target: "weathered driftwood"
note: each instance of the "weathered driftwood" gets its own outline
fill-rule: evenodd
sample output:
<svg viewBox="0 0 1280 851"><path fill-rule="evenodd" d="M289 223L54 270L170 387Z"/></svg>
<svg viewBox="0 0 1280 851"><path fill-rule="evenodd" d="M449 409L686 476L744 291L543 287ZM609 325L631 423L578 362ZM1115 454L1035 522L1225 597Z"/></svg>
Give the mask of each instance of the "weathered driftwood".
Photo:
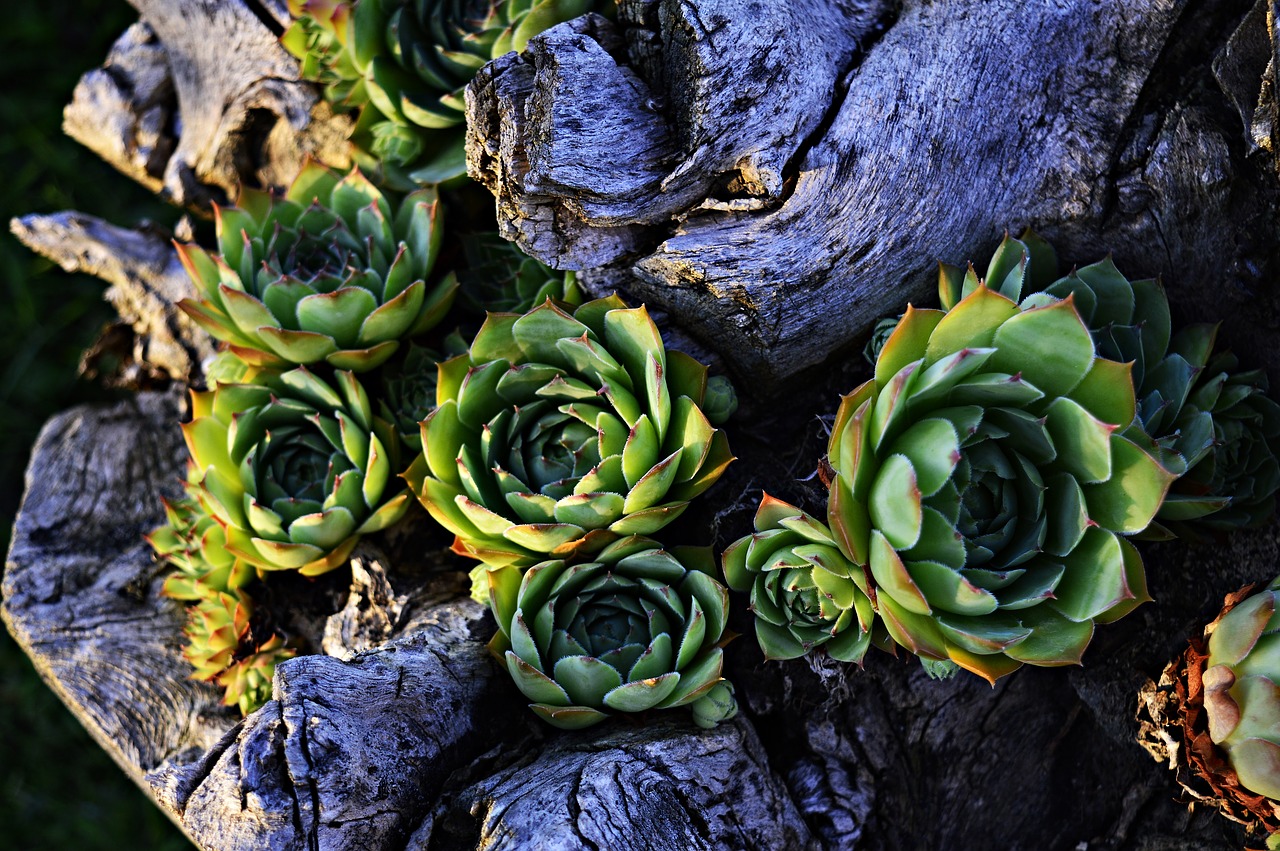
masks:
<svg viewBox="0 0 1280 851"><path fill-rule="evenodd" d="M214 354L214 340L174 306L184 298L196 296L195 289L179 260L169 235L156 228L125 229L82 213L68 212L49 215L31 215L11 220L11 231L28 247L54 261L67 271L93 274L111 283L105 295L132 334L131 359L119 380L135 386L154 376L184 381L199 377L201 364Z"/></svg>
<svg viewBox="0 0 1280 851"><path fill-rule="evenodd" d="M627 6L644 14L621 15L622 35L604 23L562 25L534 40L524 57L499 60L477 77L470 90L469 168L495 193L503 230L531 253L560 268L585 269L615 260L634 274L632 293L665 308L691 333L722 353L736 374L764 391L865 335L870 318L900 311L903 301L929 299L935 259L959 262L988 255L1004 230L1033 225L1074 253L1113 250L1123 267L1162 275L1175 293L1220 285L1224 270L1250 288L1266 285L1277 224L1239 140L1266 132L1254 120L1274 113L1273 100L1259 105L1269 54L1264 14L1256 11L1239 39L1229 40L1252 3L1157 0L1046 4L982 0L856 4L834 0L743 7L735 0L658 1ZM1216 85L1209 65L1223 46L1242 48L1224 59L1229 97ZM1224 113L1224 103L1236 103L1248 127ZM699 131L715 126L716 156ZM1242 239L1240 218L1258 221ZM645 45L625 56L617 44Z"/></svg>
<svg viewBox="0 0 1280 851"><path fill-rule="evenodd" d="M177 397L146 396L116 409L72 412L54 420L40 440L4 580L4 618L47 679L127 771L206 848L461 848L479 845L585 847L1061 848L1238 849L1236 829L1208 813L1185 814L1170 776L1133 743L1134 694L1232 587L1273 575L1280 550L1275 526L1202 548L1170 543L1146 549L1153 604L1098 633L1081 670L1022 670L992 689L971 676L933 683L914 664L873 653L863 671L820 662L763 663L753 645L749 615L738 605L728 671L744 707L741 719L707 734L678 718L567 735L540 730L482 647L492 626L470 602L426 524L396 530L359 564L311 583L279 576L263 601L294 636L327 653L282 664L271 704L239 723L208 688L183 679L180 607L157 596L161 579L138 536L160 520L157 493L174 492L181 464ZM1161 273L1182 318L1219 319L1238 352L1280 376L1275 137L1274 4L1210 0L1017 4L1010 1L740 3L733 0L626 0L617 29L597 19L568 23L485 69L472 91L471 163L498 193L499 218L523 243L561 266L601 264L590 277L631 286L718 353L764 403L730 425L738 464L672 531L672 540L728 541L746 531L761 488L819 511L823 494L809 475L825 443L819 422L865 368L852 358L829 359L814 382L789 382L785 405L769 397L783 379L864 334L873 319L929 292L932 259L985 258L1003 228L1030 223L1055 240L1065 258L1087 262L1110 249L1129 274ZM243 43L271 54L261 34L284 21L281 3L136 2L153 31L132 31L79 123L101 127L108 159L189 204L223 196L241 178L283 184L296 154L263 141L329 138L293 77L275 77L279 53L259 68L190 43L220 28L258 33ZM139 307L139 328L169 328L149 311Z"/></svg>
<svg viewBox="0 0 1280 851"><path fill-rule="evenodd" d="M103 67L86 73L77 87L63 119L66 132L126 174L177 204L201 208L235 199L239 185L288 186L308 156L336 166L349 165L346 143L351 119L335 115L313 86L300 80L297 62L276 41L289 21L286 6L280 1L214 0L130 0L143 20L121 35Z"/></svg>

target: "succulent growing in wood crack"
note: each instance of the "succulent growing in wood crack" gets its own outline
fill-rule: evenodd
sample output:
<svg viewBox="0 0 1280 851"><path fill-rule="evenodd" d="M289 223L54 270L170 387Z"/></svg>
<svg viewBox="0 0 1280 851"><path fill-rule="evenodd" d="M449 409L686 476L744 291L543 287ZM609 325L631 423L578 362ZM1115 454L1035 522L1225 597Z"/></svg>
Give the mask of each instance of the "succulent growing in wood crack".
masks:
<svg viewBox="0 0 1280 851"><path fill-rule="evenodd" d="M662 548L655 541L633 536L614 541L586 563L570 564L563 560L547 560L522 571L512 565L489 572L489 604L500 630L490 647L504 660L517 686L532 702L533 711L557 728L576 729L593 725L615 714L690 706L696 723L709 728L737 713L732 688L722 680L722 639L727 619L728 592L713 576L716 564L706 548Z"/></svg>
<svg viewBox="0 0 1280 851"><path fill-rule="evenodd" d="M1277 611L1280 585L1279 579L1238 604L1218 620L1208 640L1208 657L1202 676L1204 708L1212 741L1225 752L1229 763L1246 789L1280 802L1280 615Z"/></svg>
<svg viewBox="0 0 1280 851"><path fill-rule="evenodd" d="M1129 281L1108 258L1060 277L1053 247L1029 230L1018 239L1005 238L987 269L986 282L1011 299L1074 296L1074 304L1091 332L1099 355L1112 360L1132 363L1137 402L1136 419L1124 435L1146 447L1166 468L1178 476L1146 537L1199 536L1204 529L1227 529L1260 525L1273 514L1280 477L1280 406L1266 396L1267 378L1263 370L1241 371L1231 353L1215 353L1218 326L1205 323L1192 324L1173 333L1168 298L1157 279ZM942 264L939 291L945 309L979 285L975 272Z"/></svg>
<svg viewBox="0 0 1280 851"><path fill-rule="evenodd" d="M296 22L283 37L284 46L303 61L303 74L326 85L329 99L340 106L362 108L354 140L362 166L378 167L388 182L401 188L443 182L465 175L464 129L465 109L463 90L483 64L510 51L522 51L530 38L547 28L607 5L591 0L301 0L290 0L290 11Z"/></svg>
<svg viewBox="0 0 1280 851"><path fill-rule="evenodd" d="M456 536L454 551L493 566L528 566L547 559L583 559L624 537L655 533L684 511L690 500L712 486L732 459L725 434L710 423L700 408L707 388L707 368L683 353L666 350L658 330L643 307L632 309L615 296L586 303L570 313L550 301L523 315L490 314L466 354L441 363L436 409L421 426L424 449L405 476L429 512Z"/></svg>
<svg viewBox="0 0 1280 851"><path fill-rule="evenodd" d="M391 425L373 414L369 397L354 373L338 371L331 384L302 366L281 375L269 385L223 384L212 391L192 393L193 420L182 427L194 466L200 471L199 500L224 528L226 551L263 570L296 569L305 575L321 574L343 563L360 536L389 527L407 511L412 499L395 474L400 470L400 442Z"/></svg>
<svg viewBox="0 0 1280 851"><path fill-rule="evenodd" d="M908 309L876 360L875 377L843 398L829 443L828 456L833 471L827 520L846 557L867 569L873 607L893 641L921 657L951 662L994 681L1023 664L1058 665L1078 663L1097 622L1117 619L1147 598L1141 558L1126 538L1143 530L1159 508L1172 477L1147 451L1120 433L1134 418L1136 406L1129 366L1098 357L1090 334L1071 300L1044 295L1024 307L980 284L948 311Z"/></svg>
<svg viewBox="0 0 1280 851"><path fill-rule="evenodd" d="M765 494L754 518L755 532L732 543L722 555L723 570L730 589L750 593L757 638L767 660L797 658L822 645L834 659L859 663L870 644L874 616L864 568L853 563L843 554L827 526L799 508Z"/></svg>
<svg viewBox="0 0 1280 851"><path fill-rule="evenodd" d="M178 306L249 365L276 367L324 362L340 370L367 371L386 361L406 338L423 332L437 324L451 306L457 286L453 274L428 284L441 239L440 204L433 189L412 193L396 208L358 171L343 178L312 162L305 167L282 199L250 189L242 190L238 208L216 209L218 253L211 253L195 245L179 246L180 256L199 293L199 300L185 300Z"/></svg>

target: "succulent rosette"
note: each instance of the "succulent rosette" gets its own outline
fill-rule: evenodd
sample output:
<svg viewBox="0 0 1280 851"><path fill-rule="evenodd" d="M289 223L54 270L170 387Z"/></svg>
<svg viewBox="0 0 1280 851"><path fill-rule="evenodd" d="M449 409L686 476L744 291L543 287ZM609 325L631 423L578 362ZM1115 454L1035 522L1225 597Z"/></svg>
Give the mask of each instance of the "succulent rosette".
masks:
<svg viewBox="0 0 1280 851"><path fill-rule="evenodd" d="M835 660L860 662L870 644L874 615L864 569L850 561L842 552L828 527L801 509L765 494L754 518L755 532L732 543L722 555L722 567L730 589L750 593L757 638L767 659L793 659L804 655L821 645Z"/></svg>
<svg viewBox="0 0 1280 851"><path fill-rule="evenodd" d="M1280 802L1280 615L1277 611L1280 581L1273 581L1268 587L1244 600L1218 619L1208 639L1208 655L1202 675L1203 703L1211 739L1224 752L1241 785L1247 790Z"/></svg>
<svg viewBox="0 0 1280 851"><path fill-rule="evenodd" d="M461 300L472 310L482 315L488 312L524 313L550 299L572 306L580 305L584 299L574 272L559 272L526 255L512 243L495 233L466 234L462 239L466 260L465 268L459 271Z"/></svg>
<svg viewBox="0 0 1280 851"><path fill-rule="evenodd" d="M1023 664L1058 665L1078 663L1097 622L1117 619L1147 598L1141 557L1125 537L1143 531L1158 509L1173 477L1146 450L1119 433L1133 420L1136 404L1128 365L1097 357L1090 334L1072 302L1042 295L1023 307L981 284L947 312L909 308L880 353L873 378L843 399L827 451L834 472L828 508L828 524L848 559L867 568L874 609L893 641L925 659L951 662L994 681Z"/></svg>
<svg viewBox="0 0 1280 851"><path fill-rule="evenodd" d="M225 551L263 570L296 569L304 575L318 575L343 563L360 536L386 528L408 511L410 495L395 476L400 469L398 440L391 425L373 414L369 397L353 373L339 371L331 384L302 366L279 376L271 385L223 384L212 391L192 393L193 420L182 427L194 466L200 472L199 499L225 532Z"/></svg>
<svg viewBox="0 0 1280 851"><path fill-rule="evenodd" d="M1147 448L1165 468L1178 476L1146 537L1201 536L1201 530L1257 527L1274 513L1276 491L1280 486L1280 406L1266 396L1267 380L1263 370L1241 371L1230 353L1214 354L1218 326L1205 323L1192 324L1173 333L1168 298L1157 279L1128 280L1108 258L1059 276L1056 256L1051 246L1030 230L1018 239L1004 238L987 269L986 283L1014 301L1042 292L1062 299L1069 295L1092 335L1099 355L1112 360L1132 363L1137 402L1136 419L1124 434ZM976 273L942 264L939 292L945 310L978 286Z"/></svg>
<svg viewBox="0 0 1280 851"><path fill-rule="evenodd" d="M684 511L689 501L714 484L732 458L725 434L710 423L700 408L707 385L707 368L683 353L665 350L659 331L643 307L632 309L615 296L586 303L570 313L550 301L523 315L490 313L466 354L441 363L436 408L422 424L423 450L405 476L432 516L456 535L455 551L493 566L528 566L547 559L583 559L624 537L655 533Z"/></svg>
<svg viewBox="0 0 1280 851"><path fill-rule="evenodd" d="M218 250L215 255L195 245L179 246L179 254L199 293L199 300L185 300L178 306L248 365L277 367L324 362L338 369L365 371L384 363L397 349L403 339L423 332L438 323L451 306L458 285L452 274L433 284L428 282L441 240L440 205L433 189L412 193L395 210L381 192L357 171L343 178L312 162L306 166L282 199L250 189L242 190L238 208L215 208Z"/></svg>
<svg viewBox="0 0 1280 851"><path fill-rule="evenodd" d="M260 643L254 636L252 601L240 591L222 591L204 598L191 607L185 634L188 642L183 655L195 668L191 678L198 681L215 682L224 688L223 704L238 706L243 715L247 715L270 699L272 678L276 664L297 654L276 633Z"/></svg>
<svg viewBox="0 0 1280 851"><path fill-rule="evenodd" d="M363 107L355 140L361 153L394 184L431 184L466 175L464 144L465 116L464 89L481 67L499 55L523 50L531 37L552 26L583 14L600 4L587 0L347 0L290 0L290 12L297 21L282 40L287 49L302 60L303 75L326 85L330 101L346 107Z"/></svg>
<svg viewBox="0 0 1280 851"><path fill-rule="evenodd" d="M563 560L547 560L522 571L512 566L489 572L490 606L500 630L490 647L505 660L511 675L538 715L555 726L574 730L595 724L615 714L690 706L697 724L707 728L737 712L731 689L723 682L721 641L727 620L728 592L713 576L715 565L709 550L699 548L662 549L655 541L630 536L612 543L587 563L570 564Z"/></svg>

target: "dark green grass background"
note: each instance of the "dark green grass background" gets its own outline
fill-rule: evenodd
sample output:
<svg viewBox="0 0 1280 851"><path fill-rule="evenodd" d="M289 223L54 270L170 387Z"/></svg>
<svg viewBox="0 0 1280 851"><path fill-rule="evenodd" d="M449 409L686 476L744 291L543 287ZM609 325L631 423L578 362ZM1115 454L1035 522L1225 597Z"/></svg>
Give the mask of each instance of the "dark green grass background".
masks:
<svg viewBox="0 0 1280 851"><path fill-rule="evenodd" d="M0 217L6 225L0 237L0 544L7 553L11 526L21 496L23 472L40 426L55 412L76 403L106 399L109 395L75 377L80 353L114 315L101 298L106 285L94 278L68 274L24 249L8 232L7 221L15 215L75 208L126 225L145 217L171 224L177 214L61 133L61 112L82 72L101 64L112 42L138 15L124 0L18 0L5 6L5 24L0 29ZM21 851L56 849L189 849L185 838L96 745L41 680L6 631L0 629L0 847Z"/></svg>

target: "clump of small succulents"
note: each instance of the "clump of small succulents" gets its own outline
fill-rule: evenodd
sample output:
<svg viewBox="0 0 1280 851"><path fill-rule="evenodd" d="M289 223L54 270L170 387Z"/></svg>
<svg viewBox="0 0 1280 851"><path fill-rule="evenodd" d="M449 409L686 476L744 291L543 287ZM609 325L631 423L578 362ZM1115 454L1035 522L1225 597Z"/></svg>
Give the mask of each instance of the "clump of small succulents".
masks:
<svg viewBox="0 0 1280 851"><path fill-rule="evenodd" d="M295 22L282 40L285 47L302 61L303 77L321 82L330 101L342 108L361 109L354 140L358 160L379 171L388 182L401 188L447 181L465 176L465 108L463 90L483 64L506 53L523 50L531 37L554 25L609 5L589 0L414 0L290 0L289 7Z"/></svg>
<svg viewBox="0 0 1280 851"><path fill-rule="evenodd" d="M225 531L199 503L198 490L189 483L185 496L165 504L167 522L147 537L156 554L178 570L164 581L163 595L191 604L184 633L187 643L183 654L193 667L192 679L216 683L224 689L224 704L238 706L245 715L269 699L274 665L297 654L279 634L254 629L253 604L244 588L259 576L256 568L226 549Z"/></svg>

